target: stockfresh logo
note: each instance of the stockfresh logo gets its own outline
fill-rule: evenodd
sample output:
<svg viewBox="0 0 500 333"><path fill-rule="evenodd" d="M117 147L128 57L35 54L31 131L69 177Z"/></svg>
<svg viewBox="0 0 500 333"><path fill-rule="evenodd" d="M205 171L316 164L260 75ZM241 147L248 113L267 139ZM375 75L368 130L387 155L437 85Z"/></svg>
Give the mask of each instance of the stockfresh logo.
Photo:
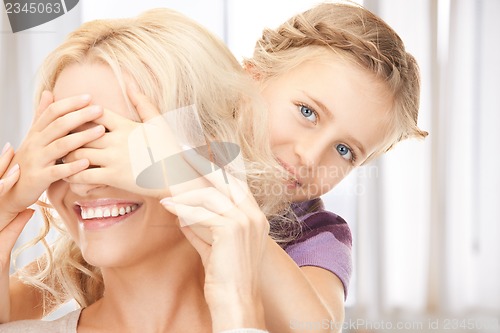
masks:
<svg viewBox="0 0 500 333"><path fill-rule="evenodd" d="M53 0L37 1L29 0L25 1L19 0L4 0L5 8L8 16L12 31L14 33L32 28L53 20L63 15L72 9L78 4L79 0Z"/></svg>

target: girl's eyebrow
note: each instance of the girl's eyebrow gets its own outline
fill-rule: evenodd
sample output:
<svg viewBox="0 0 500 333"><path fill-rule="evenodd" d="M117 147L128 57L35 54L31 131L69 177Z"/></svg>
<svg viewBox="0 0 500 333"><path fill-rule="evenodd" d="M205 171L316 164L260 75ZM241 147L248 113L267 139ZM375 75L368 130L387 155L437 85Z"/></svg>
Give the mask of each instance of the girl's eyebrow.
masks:
<svg viewBox="0 0 500 333"><path fill-rule="evenodd" d="M345 138L348 142L352 142L355 147L360 151L361 155L360 157L365 157L366 155L366 151L363 145L357 140L351 136L349 136Z"/></svg>
<svg viewBox="0 0 500 333"><path fill-rule="evenodd" d="M328 116L328 118L333 119L334 119L333 113L322 103L313 97L308 94L307 92L303 91L302 92L305 96L311 100L320 108L322 112Z"/></svg>
<svg viewBox="0 0 500 333"><path fill-rule="evenodd" d="M313 103L317 105L326 116L332 120L334 119L334 116L332 112L322 103L304 91L302 91L306 97L313 101ZM366 150L362 144L352 136L348 136L347 138L346 136L346 141L351 142L359 151L361 153L361 157L367 156L366 155Z"/></svg>

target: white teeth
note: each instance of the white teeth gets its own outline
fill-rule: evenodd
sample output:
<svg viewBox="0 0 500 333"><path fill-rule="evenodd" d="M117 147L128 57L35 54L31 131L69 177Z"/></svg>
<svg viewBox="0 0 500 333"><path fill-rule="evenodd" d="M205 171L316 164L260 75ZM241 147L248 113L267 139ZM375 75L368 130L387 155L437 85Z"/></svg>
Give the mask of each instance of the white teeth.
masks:
<svg viewBox="0 0 500 333"><path fill-rule="evenodd" d="M115 217L122 216L136 210L139 206L136 204L131 205L119 207L115 206L109 207L101 207L91 208L81 207L81 216L83 220L86 220L96 218L102 218Z"/></svg>

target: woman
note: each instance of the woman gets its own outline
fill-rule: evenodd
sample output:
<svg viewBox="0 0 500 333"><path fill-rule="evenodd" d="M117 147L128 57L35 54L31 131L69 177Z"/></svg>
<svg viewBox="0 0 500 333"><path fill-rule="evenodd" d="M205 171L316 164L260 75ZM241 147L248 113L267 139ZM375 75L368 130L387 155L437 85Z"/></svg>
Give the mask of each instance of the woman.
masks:
<svg viewBox="0 0 500 333"><path fill-rule="evenodd" d="M188 242L180 230L175 217L164 209L157 198L101 184L78 184L59 179L50 185L47 192L51 204L62 219L61 230L67 230L41 262L47 269L37 283L46 283L47 298L60 302L63 297L74 297L84 309L53 323L14 323L1 327L2 331L15 331L26 325L34 330L56 330L66 326L69 331L129 331L148 330L209 332L242 327L265 327L261 301L256 289L259 282L259 260L248 262L247 258L260 258L268 232L268 222L261 212L261 223L248 226L254 234L251 253L231 249L235 259L220 281L220 274L211 273L212 262L222 255L227 263L228 237L216 247L225 251L204 262L205 270L198 253ZM130 92L135 108L131 108L124 92L125 87L136 84L163 114L187 105L195 105L207 139L238 143L244 157L253 161L244 168L249 181L264 185L275 177L263 167L279 167L270 154L266 155L265 136L255 134L253 126L240 126L247 117L265 120L265 114L253 97L254 87L226 47L205 30L183 16L167 10L156 10L143 14L136 19L106 20L84 24L47 58L43 66L39 95L45 90L52 91L54 101L49 108L41 113L14 159L26 174L40 173L42 166L27 164L39 150L55 154L50 168L56 169L76 163L64 159L61 164L54 161L76 148L71 144L86 144L85 149L95 148L130 129L142 126L134 109L146 120L148 113L142 113L141 99ZM25 185L22 175L9 195L18 195ZM101 217L88 218L89 210L111 211ZM255 273L241 281L239 265ZM24 206L25 197L35 193L26 193L19 196L16 205ZM71 112L60 112L70 105L79 110ZM244 200L257 205L247 191ZM52 99L51 94L44 91L42 101ZM160 189L162 197L171 192L170 188ZM233 293L228 292L227 285L239 287ZM233 232L235 228L221 228L220 232ZM174 140L161 143L174 148ZM79 159L84 165L89 166L89 159ZM228 174L230 186L237 181ZM214 244L218 242L217 232L213 232ZM131 189L147 192L133 184ZM259 237L263 246L254 247ZM266 194L266 206L271 207L269 198ZM127 162L127 155L119 158ZM207 65L216 60L218 65ZM58 223L51 218L53 227Z"/></svg>

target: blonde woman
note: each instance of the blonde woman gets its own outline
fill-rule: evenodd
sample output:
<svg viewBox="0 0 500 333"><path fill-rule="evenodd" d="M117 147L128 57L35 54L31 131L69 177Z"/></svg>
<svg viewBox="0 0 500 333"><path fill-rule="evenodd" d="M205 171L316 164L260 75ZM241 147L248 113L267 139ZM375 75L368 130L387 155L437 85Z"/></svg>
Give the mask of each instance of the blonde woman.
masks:
<svg viewBox="0 0 500 333"><path fill-rule="evenodd" d="M394 31L378 18L361 7L336 4L323 4L291 19L276 30L266 30L257 45L254 57L245 62L246 69L260 85L262 93L269 107L271 146L277 161L294 177L285 188L296 202L293 206L303 226L302 237L282 245L296 263L292 262L275 242L269 241L263 259L261 292L263 297L267 328L279 332L296 331L301 322L334 322L326 330L340 330L343 314L343 300L346 294L350 275L350 234L348 226L340 217L324 210L318 197L332 188L355 167L367 162L387 150L399 141L409 137L423 137L427 134L417 128L419 89L418 69L412 56L405 51L403 43ZM108 176L117 170L111 163L99 169L90 169L67 179L75 183L112 183L114 178ZM187 232L188 239L203 256L211 249L195 234ZM175 211L174 206L186 204L185 197L175 196L165 201L167 210ZM22 285L15 293L13 301L18 309L26 308L19 295L29 293ZM69 162L87 156L83 151L76 151ZM204 206L196 192L188 200ZM32 299L29 307L37 303L37 299ZM40 312L35 311L30 316L39 316ZM271 223L271 230L278 224Z"/></svg>
<svg viewBox="0 0 500 333"><path fill-rule="evenodd" d="M85 332L114 331L174 331L218 332L228 329L249 327L265 328L261 297L257 289L260 282L260 261L267 239L269 225L263 212L257 216L261 221L245 227L252 240L252 247L230 248L236 228L223 228L213 232L213 255L202 263L199 255L181 232L176 217L165 210L151 192L134 184L133 180L126 180L129 191L102 183L78 184L59 179L48 186L47 195L61 219L60 223L50 216L44 235L49 227L59 227L63 232L61 237L39 262L45 269L34 276L28 276L28 281L41 290L44 303L51 300L58 304L73 296L83 309L69 314L59 321L47 323L34 321L7 324L0 328L2 332L18 331L26 327L36 332L51 331ZM162 114L187 106L195 105L206 139L238 143L244 157L253 161L244 168L249 181L264 188L275 176L269 171L279 166L267 151L265 131L245 120L258 119L260 125L265 123L266 115L253 95L255 87L224 45L201 27L182 15L165 9L152 11L133 19L95 21L83 25L69 36L67 40L47 58L42 68L42 77L37 96L44 102L53 98L54 102L38 117L13 162L19 164L24 174L40 173L41 166L30 162L40 149L72 146L68 142L82 146L91 135L95 137L81 149L101 149L106 152L107 142L124 142L133 129L142 126L137 120L149 118L140 102L143 97L131 92L131 101L125 92L127 86L136 85ZM5 198L16 198L16 206L24 206L36 193L19 193L28 179L21 177ZM257 200L264 203L261 208L268 214L280 198L256 193ZM87 219L89 210L118 210L102 218ZM49 168L58 169L76 163L65 160L58 164L55 157ZM120 156L117 162L125 166L135 151L131 150ZM240 206L257 205L253 197L245 193ZM113 181L123 181L129 170L122 169L122 174ZM212 271L221 262L231 269ZM165 141L161 145L174 147L175 142ZM96 165L83 158L85 167ZM167 196L168 188L156 190ZM65 145L56 144L61 139L66 139ZM234 257L227 258L230 250Z"/></svg>

